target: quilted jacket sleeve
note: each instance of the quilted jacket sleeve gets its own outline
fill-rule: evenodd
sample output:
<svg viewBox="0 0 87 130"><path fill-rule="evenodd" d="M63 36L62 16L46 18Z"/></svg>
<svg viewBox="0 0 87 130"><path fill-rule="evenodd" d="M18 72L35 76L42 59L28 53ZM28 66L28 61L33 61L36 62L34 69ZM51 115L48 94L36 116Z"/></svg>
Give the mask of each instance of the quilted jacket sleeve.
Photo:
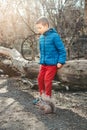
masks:
<svg viewBox="0 0 87 130"><path fill-rule="evenodd" d="M66 60L66 50L62 41L62 40L58 34L55 34L54 39L54 44L58 52L59 56L59 58L58 63L65 64Z"/></svg>

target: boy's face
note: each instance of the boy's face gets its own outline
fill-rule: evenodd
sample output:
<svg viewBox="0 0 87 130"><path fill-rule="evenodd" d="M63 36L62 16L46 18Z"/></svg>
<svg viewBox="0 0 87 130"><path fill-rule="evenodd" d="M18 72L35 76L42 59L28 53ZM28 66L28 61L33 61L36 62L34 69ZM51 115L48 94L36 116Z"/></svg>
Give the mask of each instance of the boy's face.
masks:
<svg viewBox="0 0 87 130"><path fill-rule="evenodd" d="M43 25L40 23L38 24L36 24L37 31L41 34L42 34L48 30L48 25L46 24L47 25Z"/></svg>

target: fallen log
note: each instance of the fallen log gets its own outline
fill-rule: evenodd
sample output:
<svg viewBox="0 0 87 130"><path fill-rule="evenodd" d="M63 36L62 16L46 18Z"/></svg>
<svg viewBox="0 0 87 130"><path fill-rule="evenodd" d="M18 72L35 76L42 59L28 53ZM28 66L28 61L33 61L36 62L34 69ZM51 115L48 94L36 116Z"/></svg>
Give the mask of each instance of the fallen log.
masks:
<svg viewBox="0 0 87 130"><path fill-rule="evenodd" d="M85 89L83 90L87 89L87 60L70 60L72 61L67 61L65 65L60 69L58 70L56 76L55 75L55 80L60 82L64 85L65 85L65 88L68 89L78 90L79 89ZM31 78L36 78L38 74L39 68L37 63L33 64L35 63L31 64L28 66L30 67L26 67L25 65L24 69L26 74L26 77L30 78L33 79ZM62 88L64 88L64 86L62 86L59 82L58 86L59 84L60 86L58 87L59 89L61 85L61 87ZM27 72L29 73L26 73Z"/></svg>
<svg viewBox="0 0 87 130"><path fill-rule="evenodd" d="M3 47L0 47L0 69L2 69L5 75L6 74L10 76L10 77L15 76L20 76L24 74L25 73L23 67L27 62L28 65L28 61L26 61L16 49L11 49Z"/></svg>
<svg viewBox="0 0 87 130"><path fill-rule="evenodd" d="M60 81L64 83L64 84L68 84L72 89L73 85L74 87L78 87L83 89L87 89L87 60L70 60L72 61L67 61L65 65L59 70L58 69L57 76L59 80Z"/></svg>
<svg viewBox="0 0 87 130"><path fill-rule="evenodd" d="M12 49L1 47L0 48L0 59L1 57L0 64L0 69L2 69L4 73L10 76L10 77L13 76L24 76L28 78L29 79L36 79L39 71L39 64L36 62L30 62L24 59L21 55L16 49ZM65 65L60 69L59 69L55 78L56 80L61 82L65 84L65 85L69 85L72 89L73 86L78 86L83 89L87 88L87 60L73 60L71 61L67 61Z"/></svg>

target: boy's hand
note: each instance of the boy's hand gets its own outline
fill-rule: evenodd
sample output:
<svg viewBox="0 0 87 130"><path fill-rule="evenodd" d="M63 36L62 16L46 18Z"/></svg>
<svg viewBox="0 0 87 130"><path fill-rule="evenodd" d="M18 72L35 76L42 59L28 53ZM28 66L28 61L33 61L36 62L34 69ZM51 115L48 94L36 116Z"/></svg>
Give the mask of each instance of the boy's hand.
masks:
<svg viewBox="0 0 87 130"><path fill-rule="evenodd" d="M58 69L62 68L63 65L59 63L58 62L57 67Z"/></svg>

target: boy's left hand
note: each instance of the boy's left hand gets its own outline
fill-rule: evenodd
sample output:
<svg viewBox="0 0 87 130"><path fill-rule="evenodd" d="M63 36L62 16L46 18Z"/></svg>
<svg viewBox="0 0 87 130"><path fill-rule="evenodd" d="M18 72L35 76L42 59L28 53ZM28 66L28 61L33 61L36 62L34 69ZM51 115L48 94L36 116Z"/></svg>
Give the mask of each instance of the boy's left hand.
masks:
<svg viewBox="0 0 87 130"><path fill-rule="evenodd" d="M59 69L63 66L61 63L58 63L57 66L58 70Z"/></svg>

